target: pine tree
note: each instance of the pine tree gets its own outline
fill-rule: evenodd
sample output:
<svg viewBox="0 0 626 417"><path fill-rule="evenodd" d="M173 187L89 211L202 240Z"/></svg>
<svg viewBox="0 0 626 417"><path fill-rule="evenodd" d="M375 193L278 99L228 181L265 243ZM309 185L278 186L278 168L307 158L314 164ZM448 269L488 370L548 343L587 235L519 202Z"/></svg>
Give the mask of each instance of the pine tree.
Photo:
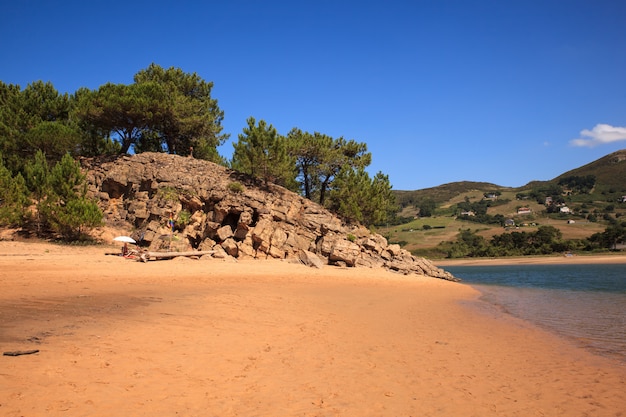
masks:
<svg viewBox="0 0 626 417"><path fill-rule="evenodd" d="M18 173L16 176L12 176L10 171L4 165L0 157L0 226L10 226L22 224L24 217L25 211L28 201L27 191L25 181L21 174Z"/></svg>

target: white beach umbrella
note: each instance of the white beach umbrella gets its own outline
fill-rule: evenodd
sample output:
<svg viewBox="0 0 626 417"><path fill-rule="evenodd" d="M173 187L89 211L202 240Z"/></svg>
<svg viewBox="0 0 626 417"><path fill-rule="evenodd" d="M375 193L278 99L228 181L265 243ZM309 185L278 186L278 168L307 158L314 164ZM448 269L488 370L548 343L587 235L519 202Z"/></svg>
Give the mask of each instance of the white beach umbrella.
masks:
<svg viewBox="0 0 626 417"><path fill-rule="evenodd" d="M135 244L136 242L135 240L130 237L126 236L118 236L113 239L115 241L129 243Z"/></svg>

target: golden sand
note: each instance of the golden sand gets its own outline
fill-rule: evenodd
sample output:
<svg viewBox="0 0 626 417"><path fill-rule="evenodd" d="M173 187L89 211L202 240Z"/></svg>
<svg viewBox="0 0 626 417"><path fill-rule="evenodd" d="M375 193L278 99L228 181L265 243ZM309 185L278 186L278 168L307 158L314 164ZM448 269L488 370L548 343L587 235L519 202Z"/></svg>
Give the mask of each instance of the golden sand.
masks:
<svg viewBox="0 0 626 417"><path fill-rule="evenodd" d="M5 416L553 416L619 416L626 410L626 372L624 366L594 355L525 322L488 309L476 308L478 293L468 285L369 269L311 268L280 261L239 261L177 259L142 263L103 254L111 248L69 248L45 244L0 242L0 351L40 350L35 355L0 356L0 415Z"/></svg>

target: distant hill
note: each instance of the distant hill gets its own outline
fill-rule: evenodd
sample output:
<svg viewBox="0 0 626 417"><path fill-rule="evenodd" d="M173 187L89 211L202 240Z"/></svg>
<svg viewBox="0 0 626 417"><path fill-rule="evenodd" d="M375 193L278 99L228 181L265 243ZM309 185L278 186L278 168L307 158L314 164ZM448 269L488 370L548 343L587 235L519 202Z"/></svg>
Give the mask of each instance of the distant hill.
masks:
<svg viewBox="0 0 626 417"><path fill-rule="evenodd" d="M558 183L560 179L572 176L581 176L594 175L596 179L596 186L593 193L597 194L610 192L626 194L626 149L610 154L583 166L566 172L550 180L542 181L534 181L517 188L504 187L492 183L464 181L449 183L429 188L410 191L393 190L397 200L401 207L406 207L424 199L431 199L437 204L443 204L461 194L465 194L471 191L489 192L506 190L520 192L535 188Z"/></svg>
<svg viewBox="0 0 626 417"><path fill-rule="evenodd" d="M574 169L563 174L555 178L552 182L557 182L562 178L573 176L581 176L594 175L596 178L596 192L606 192L612 190L626 193L626 149L610 154L579 168Z"/></svg>
<svg viewBox="0 0 626 417"><path fill-rule="evenodd" d="M499 191L510 188L484 182L461 181L441 185L434 187L411 191L393 191L399 204L403 207L410 205L427 198L432 200L437 204L442 204L452 199L458 195L477 190L480 191Z"/></svg>
<svg viewBox="0 0 626 417"><path fill-rule="evenodd" d="M626 149L610 154L583 166L566 172L552 179L532 182L517 188L505 187L490 183L461 181L415 191L394 191L400 206L395 221L380 227L378 231L392 242L397 243L414 254L433 258L446 256L436 249L441 242L453 242L461 230L471 230L486 239L515 229L507 229L503 224L490 222L488 217L480 220L478 216L467 219L458 217L458 204L475 204L484 201L487 206L486 215L503 217L510 220L524 231L531 232L543 224L558 228L564 239L585 239L592 235L603 231L611 219L626 219L626 202L622 201L626 193ZM595 178L590 189L586 187L588 176ZM548 196L557 203L548 207L545 203ZM425 216L418 216L425 206L429 213ZM528 209L531 214L519 214L522 207Z"/></svg>

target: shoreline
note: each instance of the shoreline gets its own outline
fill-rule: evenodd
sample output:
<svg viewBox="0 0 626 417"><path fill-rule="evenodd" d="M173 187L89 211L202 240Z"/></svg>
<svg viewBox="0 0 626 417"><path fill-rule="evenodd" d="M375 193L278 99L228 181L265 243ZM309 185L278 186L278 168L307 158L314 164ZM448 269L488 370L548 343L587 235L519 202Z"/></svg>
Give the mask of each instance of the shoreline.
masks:
<svg viewBox="0 0 626 417"><path fill-rule="evenodd" d="M0 356L0 410L6 416L119 415L295 415L387 416L406 415L502 417L523 415L618 416L626 403L626 369L605 358L599 357L523 320L481 305L480 292L467 284L365 268L324 268L320 270L282 261L236 261L176 259L143 263L103 254L110 248L69 248L40 243L0 242L0 327L0 351L38 349L39 353L17 357Z"/></svg>
<svg viewBox="0 0 626 417"><path fill-rule="evenodd" d="M491 258L473 258L451 259L431 259L432 263L439 267L452 266L477 266L500 265L545 265L552 264L556 265L579 264L626 264L626 254L607 254L603 255L587 255L557 256L531 256L513 257Z"/></svg>

